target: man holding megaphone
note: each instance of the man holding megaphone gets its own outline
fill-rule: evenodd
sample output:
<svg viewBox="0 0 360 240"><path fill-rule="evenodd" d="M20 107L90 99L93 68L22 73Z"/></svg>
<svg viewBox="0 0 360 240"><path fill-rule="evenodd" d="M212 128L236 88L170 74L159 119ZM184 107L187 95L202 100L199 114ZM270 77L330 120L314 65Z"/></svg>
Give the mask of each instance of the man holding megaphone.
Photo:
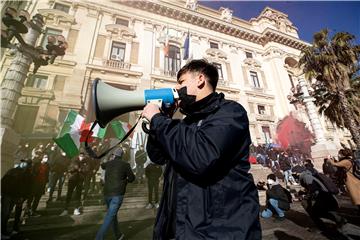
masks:
<svg viewBox="0 0 360 240"><path fill-rule="evenodd" d="M205 60L193 60L185 65L177 74L177 90L179 97L177 104L181 112L187 116L183 120L173 119L168 115L163 113L156 104L148 103L143 110L142 116L150 122L149 137L147 145L147 152L152 162L166 166L164 177L164 190L154 229L153 239L165 240L170 239L250 239L254 240L261 239L261 231L259 219L259 204L257 192L252 175L248 173L250 167L249 160L249 146L251 142L249 130L249 123L246 111L241 105L233 101L225 100L223 94L215 92L218 80L218 72L216 67Z"/></svg>

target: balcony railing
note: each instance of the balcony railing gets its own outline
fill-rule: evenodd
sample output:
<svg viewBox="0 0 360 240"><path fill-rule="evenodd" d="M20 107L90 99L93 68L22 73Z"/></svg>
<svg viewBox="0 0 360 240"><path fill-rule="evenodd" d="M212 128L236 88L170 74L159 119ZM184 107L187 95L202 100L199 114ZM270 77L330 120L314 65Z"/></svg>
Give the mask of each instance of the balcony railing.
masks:
<svg viewBox="0 0 360 240"><path fill-rule="evenodd" d="M104 60L103 63L104 66L112 68L123 69L129 70L130 69L131 65L130 63L127 63L123 61L109 60Z"/></svg>

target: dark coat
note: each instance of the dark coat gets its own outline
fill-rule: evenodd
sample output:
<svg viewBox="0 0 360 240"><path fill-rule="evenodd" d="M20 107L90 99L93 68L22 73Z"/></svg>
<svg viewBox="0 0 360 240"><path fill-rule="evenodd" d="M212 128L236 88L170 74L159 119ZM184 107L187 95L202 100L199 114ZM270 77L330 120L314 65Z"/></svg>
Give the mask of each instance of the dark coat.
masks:
<svg viewBox="0 0 360 240"><path fill-rule="evenodd" d="M254 240L261 239L261 231L259 219L259 204L257 191L252 175L248 173L250 167L249 160L249 146L251 142L249 131L249 123L245 109L239 104L233 101L225 100L223 94L214 93L197 102L193 106L193 112L187 113L187 117L183 120L173 120L161 114L156 114L151 120L147 151L151 160L158 164L167 164L164 176L164 190L154 229L153 239L169 239L175 233L176 239L185 240L192 239L250 239Z"/></svg>
<svg viewBox="0 0 360 240"><path fill-rule="evenodd" d="M1 180L1 195L4 196L8 196L14 199L27 198L31 195L33 178L31 171L31 168L24 169L19 167L15 168L13 168L7 171Z"/></svg>
<svg viewBox="0 0 360 240"><path fill-rule="evenodd" d="M124 161L119 158L121 157L116 157L116 158L112 160L102 164L101 165L102 168L105 169L105 174L104 195L107 196L113 196L124 195L126 190L126 186L128 182L132 182L135 180L135 176L131 168L129 163Z"/></svg>
<svg viewBox="0 0 360 240"><path fill-rule="evenodd" d="M145 171L145 175L149 181L154 182L160 181L158 180L160 179L162 172L162 167L160 165L154 164L150 164L146 167Z"/></svg>
<svg viewBox="0 0 360 240"><path fill-rule="evenodd" d="M291 195L289 191L284 188L279 184L276 184L266 191L266 199L267 205L270 198L277 200L278 200L278 204L279 208L286 211L290 209Z"/></svg>

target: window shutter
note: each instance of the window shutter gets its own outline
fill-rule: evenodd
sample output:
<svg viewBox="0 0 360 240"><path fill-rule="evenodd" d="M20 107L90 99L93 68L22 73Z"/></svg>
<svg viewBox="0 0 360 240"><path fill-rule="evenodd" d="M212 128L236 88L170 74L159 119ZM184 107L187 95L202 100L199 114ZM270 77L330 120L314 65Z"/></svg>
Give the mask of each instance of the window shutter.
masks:
<svg viewBox="0 0 360 240"><path fill-rule="evenodd" d="M261 76L263 84L263 88L265 89L269 88L267 86L267 81L266 80L264 71L261 71Z"/></svg>
<svg viewBox="0 0 360 240"><path fill-rule="evenodd" d="M229 63L226 63L226 69L228 78L228 82L233 82L232 74L231 69L231 67Z"/></svg>
<svg viewBox="0 0 360 240"><path fill-rule="evenodd" d="M250 102L249 101L249 106L250 110L249 108L250 112L250 113L254 113L254 103Z"/></svg>
<svg viewBox="0 0 360 240"><path fill-rule="evenodd" d="M56 76L54 83L53 89L55 90L53 91L63 91L64 89L66 78L65 76L58 76L60 75Z"/></svg>
<svg viewBox="0 0 360 240"><path fill-rule="evenodd" d="M99 35L97 39L95 50L95 57L99 58L103 58L103 56L106 40L105 36L103 36Z"/></svg>
<svg viewBox="0 0 360 240"><path fill-rule="evenodd" d="M72 29L69 31L68 38L68 47L67 51L72 53L73 51L74 53L74 50L76 42L79 32L79 30Z"/></svg>
<svg viewBox="0 0 360 240"><path fill-rule="evenodd" d="M155 50L155 67L158 68L160 67L160 47L156 47Z"/></svg>
<svg viewBox="0 0 360 240"><path fill-rule="evenodd" d="M139 43L135 42L133 42L131 46L131 50L130 63L134 64L138 64L139 47Z"/></svg>
<svg viewBox="0 0 360 240"><path fill-rule="evenodd" d="M244 79L244 82L245 86L249 86L248 72L247 71L246 67L242 66L243 75Z"/></svg>

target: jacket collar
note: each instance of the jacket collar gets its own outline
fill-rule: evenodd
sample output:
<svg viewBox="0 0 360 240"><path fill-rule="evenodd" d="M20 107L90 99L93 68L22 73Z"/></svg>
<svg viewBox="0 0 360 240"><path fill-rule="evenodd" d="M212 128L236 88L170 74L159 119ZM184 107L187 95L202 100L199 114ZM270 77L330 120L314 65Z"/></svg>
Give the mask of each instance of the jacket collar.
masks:
<svg viewBox="0 0 360 240"><path fill-rule="evenodd" d="M211 113L219 109L220 105L220 102L224 99L224 95L223 93L219 93L213 92L204 98L194 103L191 108L192 109L187 112L186 112L182 110L180 111L188 117L195 118L210 114Z"/></svg>

